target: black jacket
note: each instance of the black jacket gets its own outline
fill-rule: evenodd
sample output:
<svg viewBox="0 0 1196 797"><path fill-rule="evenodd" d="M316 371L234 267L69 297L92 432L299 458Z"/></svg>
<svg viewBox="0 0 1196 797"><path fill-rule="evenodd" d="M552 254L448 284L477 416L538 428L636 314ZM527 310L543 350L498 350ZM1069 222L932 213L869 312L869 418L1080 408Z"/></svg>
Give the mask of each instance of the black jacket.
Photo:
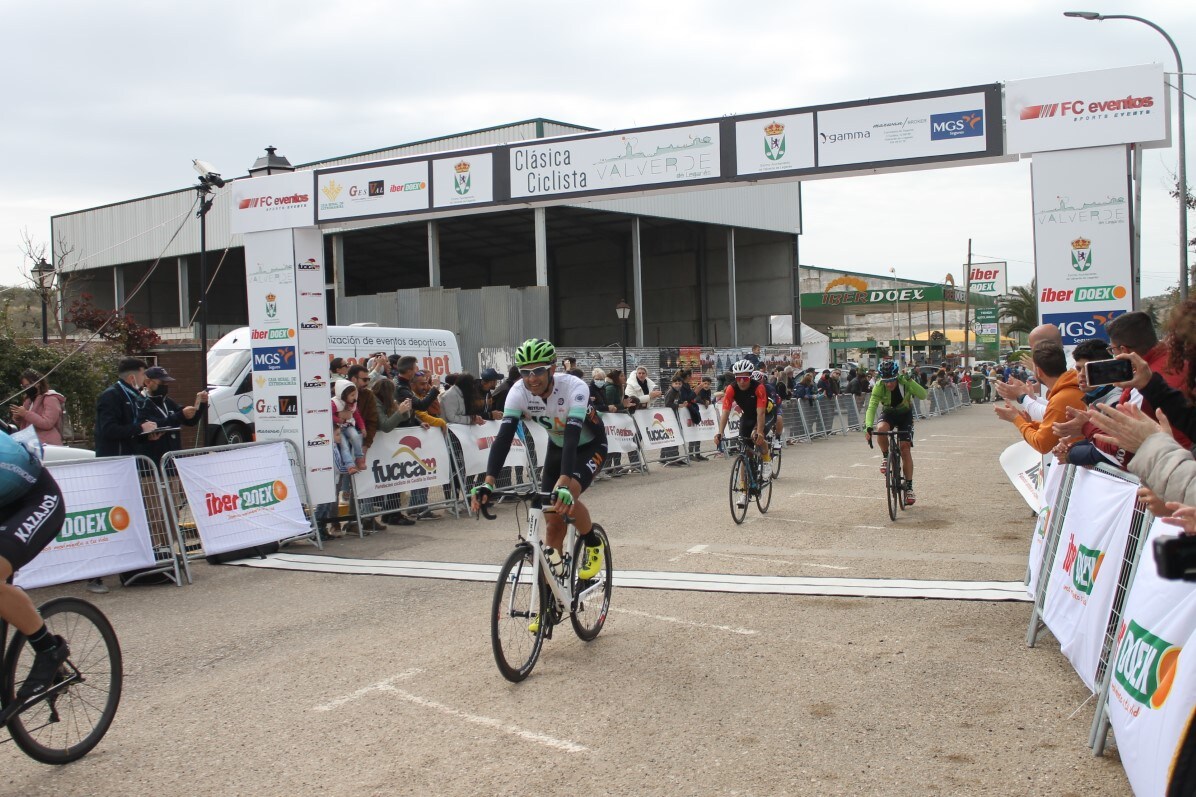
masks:
<svg viewBox="0 0 1196 797"><path fill-rule="evenodd" d="M139 418L143 397L123 382L118 382L103 391L98 398L96 408L95 443L97 457L129 455L136 453L135 446L141 431Z"/></svg>
<svg viewBox="0 0 1196 797"><path fill-rule="evenodd" d="M426 412L431 405L439 397L439 389L434 387L421 399L415 395L408 380L402 377L396 377L396 402L401 404L405 399L412 399L412 414L409 420L399 423L401 427L419 426L422 422L414 415L415 411Z"/></svg>
<svg viewBox="0 0 1196 797"><path fill-rule="evenodd" d="M152 396L144 399L140 409L138 423L152 421L160 427L195 426L208 410L206 402L189 420L185 417L179 404L167 396ZM149 435L140 435L134 443L135 452L146 456L156 464L160 464L162 456L167 452L181 450L182 444L180 432L166 432L158 440L151 440Z"/></svg>

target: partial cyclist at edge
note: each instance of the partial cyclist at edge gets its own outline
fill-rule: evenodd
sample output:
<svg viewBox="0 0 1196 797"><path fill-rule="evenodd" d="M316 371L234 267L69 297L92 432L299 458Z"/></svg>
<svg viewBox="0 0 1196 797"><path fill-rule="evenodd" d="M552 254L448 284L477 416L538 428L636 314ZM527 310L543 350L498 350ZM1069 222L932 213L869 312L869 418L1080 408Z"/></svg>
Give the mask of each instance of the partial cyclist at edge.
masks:
<svg viewBox="0 0 1196 797"><path fill-rule="evenodd" d="M15 572L29 563L58 535L65 518L64 502L60 488L36 455L6 433L0 431L0 616L26 636L36 655L29 674L16 695L19 704L46 691L69 654L68 643L60 636L50 634L40 614L25 591L9 582Z"/></svg>
<svg viewBox="0 0 1196 797"><path fill-rule="evenodd" d="M755 445L763 455L762 480L771 479L771 449L766 444L766 430L777 425L779 401L775 391L768 385L763 373L759 372L751 361L745 359L734 363L731 370L734 380L726 388L723 399L719 427L714 439L715 445L720 445L733 405L738 405L741 411L739 426L739 440L745 449L750 445ZM737 503L741 508L747 505L747 492L744 484L744 491L740 496Z"/></svg>
<svg viewBox="0 0 1196 797"><path fill-rule="evenodd" d="M550 561L559 561L566 532L566 514L571 516L579 537L585 543L585 556L577 572L578 580L590 580L600 572L604 557L603 543L598 535L591 533L593 524L589 512L578 498L592 483L607 459L607 437L604 423L589 402L590 389L583 380L565 373L556 373L556 351L551 341L532 338L519 345L514 360L522 379L511 387L505 402L500 429L491 448L484 481L472 491L472 509L476 513L490 498L521 420L525 418L548 430L550 442L543 467L541 490L554 496L553 511L545 514L547 555Z"/></svg>
<svg viewBox="0 0 1196 797"><path fill-rule="evenodd" d="M887 457L890 438L886 433L895 428L898 433L903 474L905 481L905 505L914 505L912 443L914 420L912 404L913 398L926 399L928 394L927 389L908 376L900 374L898 364L891 360L886 360L880 364L879 372L880 378L872 389L865 419L865 429L866 441L871 444L874 427L879 436L882 461L880 468L882 475L887 473ZM881 407L880 422L876 424L877 407Z"/></svg>

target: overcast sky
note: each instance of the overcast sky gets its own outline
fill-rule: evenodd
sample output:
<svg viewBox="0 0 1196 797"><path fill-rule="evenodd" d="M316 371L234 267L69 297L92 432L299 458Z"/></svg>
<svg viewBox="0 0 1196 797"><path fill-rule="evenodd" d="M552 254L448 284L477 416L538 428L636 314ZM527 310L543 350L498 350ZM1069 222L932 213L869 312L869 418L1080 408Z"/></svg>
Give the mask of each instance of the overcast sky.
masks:
<svg viewBox="0 0 1196 797"><path fill-rule="evenodd" d="M297 164L536 117L610 129L876 97L1155 62L1173 77L1175 62L1163 37L1139 22L1066 20L1061 11L1074 9L1143 15L1168 31L1191 66L1196 63L1196 2L1185 0L1107 0L1093 5L1023 0L978 5L950 0L757 4L694 0L682 3L556 2L246 2L162 3L110 0L104 3L0 0L8 65L0 82L5 112L0 137L5 163L0 188L0 285L19 281L21 230L48 242L52 215L193 185L192 157L207 160L227 176L241 176L268 144ZM971 237L976 258L1009 260L1011 285L1028 282L1034 272L1029 160L1014 163L807 182L804 187L802 263L937 281L950 271L958 280ZM1157 293L1178 282L1178 205L1165 192L1179 158L1174 147L1146 151L1143 208L1143 296ZM1188 101L1188 139L1196 149L1196 101ZM1196 95L1196 74L1185 88Z"/></svg>

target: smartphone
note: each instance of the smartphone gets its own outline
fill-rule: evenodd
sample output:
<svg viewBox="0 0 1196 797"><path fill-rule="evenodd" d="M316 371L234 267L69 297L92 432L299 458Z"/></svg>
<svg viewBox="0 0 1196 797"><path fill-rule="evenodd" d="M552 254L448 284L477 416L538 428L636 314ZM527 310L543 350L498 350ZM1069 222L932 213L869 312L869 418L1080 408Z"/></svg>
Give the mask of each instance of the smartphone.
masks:
<svg viewBox="0 0 1196 797"><path fill-rule="evenodd" d="M1092 361L1085 363L1085 378L1088 386L1098 386L1130 381L1133 377L1133 370L1132 363L1126 359L1110 359L1108 360Z"/></svg>

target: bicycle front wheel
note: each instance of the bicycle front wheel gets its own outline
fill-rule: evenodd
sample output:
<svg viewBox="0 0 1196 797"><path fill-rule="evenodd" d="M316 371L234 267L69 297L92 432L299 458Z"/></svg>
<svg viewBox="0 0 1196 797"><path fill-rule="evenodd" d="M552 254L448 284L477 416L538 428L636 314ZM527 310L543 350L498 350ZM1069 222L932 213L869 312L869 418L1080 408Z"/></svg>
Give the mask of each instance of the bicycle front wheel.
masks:
<svg viewBox="0 0 1196 797"><path fill-rule="evenodd" d="M770 478L762 479L755 497L756 504L759 510L762 514L767 512L771 501L772 485L772 475ZM761 459L757 461L758 472L762 472L763 468L763 463Z"/></svg>
<svg viewBox="0 0 1196 797"><path fill-rule="evenodd" d="M773 480L779 477L781 470L784 446L783 443L781 448L774 448L772 451L771 470Z"/></svg>
<svg viewBox="0 0 1196 797"><path fill-rule="evenodd" d="M886 490L888 505L888 511L891 521L896 521L898 511L897 506L900 499L898 487L900 480L900 459L888 456L888 472L886 475ZM895 443L890 443L890 445L895 445Z"/></svg>
<svg viewBox="0 0 1196 797"><path fill-rule="evenodd" d="M537 614L546 614L552 597L543 581L533 584L533 549L524 543L512 552L500 570L493 599L491 617L491 636L493 653L499 670L508 681L517 682L524 680L531 672L538 658L550 620L546 617L537 618Z"/></svg>
<svg viewBox="0 0 1196 797"><path fill-rule="evenodd" d="M746 455L740 454L735 459L731 470L729 488L729 501L732 518L737 525L742 524L746 516L749 493L748 485L750 484L749 473L749 466Z"/></svg>
<svg viewBox="0 0 1196 797"><path fill-rule="evenodd" d="M608 537L600 525L594 524L591 530L601 538L603 546L603 558L600 571L590 579L582 580L578 578L578 571L583 560L585 545L580 536L574 544L573 565L571 576L571 589L575 603L570 619L574 630L578 637L584 641L592 641L602 629L608 612L613 585L613 570L611 549Z"/></svg>
<svg viewBox="0 0 1196 797"><path fill-rule="evenodd" d="M112 723L120 701L123 678L123 659L115 632L110 622L96 606L77 598L65 597L48 601L39 610L50 633L63 636L71 653L54 683L61 684L74 676L73 682L58 690L51 687L49 695L10 719L7 726L15 743L32 758L42 763L60 765L78 760L98 744ZM34 652L23 634L16 633L3 661L2 685L4 704L9 705L16 700L16 693L28 675L34 659Z"/></svg>

